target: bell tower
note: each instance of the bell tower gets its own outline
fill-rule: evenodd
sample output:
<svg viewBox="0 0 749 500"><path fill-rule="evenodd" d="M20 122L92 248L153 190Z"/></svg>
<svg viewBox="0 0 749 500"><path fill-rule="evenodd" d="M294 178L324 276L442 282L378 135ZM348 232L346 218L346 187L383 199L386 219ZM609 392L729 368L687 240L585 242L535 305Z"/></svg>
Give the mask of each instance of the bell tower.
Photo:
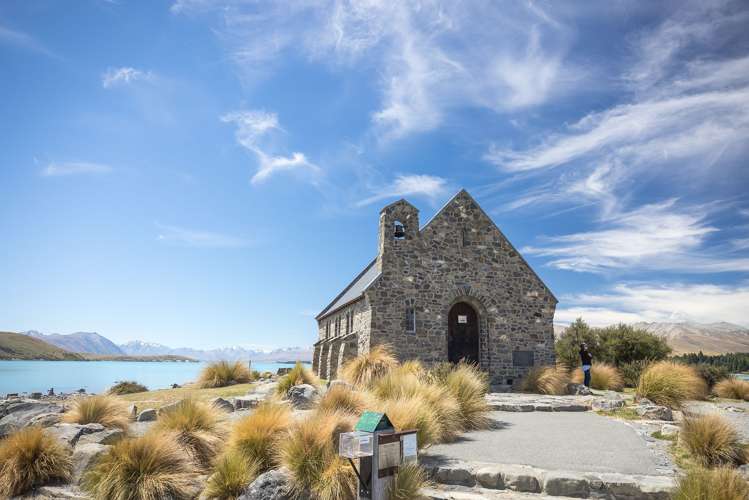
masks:
<svg viewBox="0 0 749 500"><path fill-rule="evenodd" d="M382 272L386 269L398 268L413 250L419 238L419 210L404 199L402 199L384 207L380 212L379 229L379 243L377 261L378 270Z"/></svg>

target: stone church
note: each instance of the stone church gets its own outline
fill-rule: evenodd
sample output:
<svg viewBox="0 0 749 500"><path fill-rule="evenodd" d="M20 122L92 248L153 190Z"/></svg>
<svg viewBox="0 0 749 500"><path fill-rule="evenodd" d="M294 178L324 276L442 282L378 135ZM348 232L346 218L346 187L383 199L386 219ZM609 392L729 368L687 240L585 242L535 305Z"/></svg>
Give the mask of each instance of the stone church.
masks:
<svg viewBox="0 0 749 500"><path fill-rule="evenodd" d="M553 294L477 203L465 190L461 190L426 224L420 228L418 209L405 200L394 202L380 211L378 254L335 299L317 315L319 339L314 346L313 370L323 378L334 379L340 367L350 359L378 344L389 344L400 360L417 359L428 365L444 361L457 362L462 359L477 364L491 375L492 384L510 385L525 374L531 366L555 363L553 318L557 301Z"/></svg>

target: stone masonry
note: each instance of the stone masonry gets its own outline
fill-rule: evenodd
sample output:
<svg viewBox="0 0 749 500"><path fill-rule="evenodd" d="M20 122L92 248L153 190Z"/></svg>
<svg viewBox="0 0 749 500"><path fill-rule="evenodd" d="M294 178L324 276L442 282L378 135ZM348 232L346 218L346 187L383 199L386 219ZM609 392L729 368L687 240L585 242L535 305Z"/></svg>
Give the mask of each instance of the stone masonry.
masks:
<svg viewBox="0 0 749 500"><path fill-rule="evenodd" d="M456 332L448 323L451 309L458 303L465 310L466 305L476 312L476 363L489 373L494 384L512 384L533 366L554 363L553 318L557 301L551 292L471 196L462 189L424 227L419 228L419 210L403 199L387 206L380 211L378 253L376 259L327 307L317 316L319 340L315 345L313 368L322 378L335 379L338 369L348 360L378 344L389 344L400 360L417 359L428 365L450 360L448 336L455 338ZM396 226L403 228L396 237Z"/></svg>

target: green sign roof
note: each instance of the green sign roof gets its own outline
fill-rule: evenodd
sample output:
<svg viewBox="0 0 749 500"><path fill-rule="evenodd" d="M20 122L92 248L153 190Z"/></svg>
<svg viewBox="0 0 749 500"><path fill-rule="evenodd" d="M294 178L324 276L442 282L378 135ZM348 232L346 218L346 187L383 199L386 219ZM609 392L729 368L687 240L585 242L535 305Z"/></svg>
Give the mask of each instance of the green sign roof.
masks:
<svg viewBox="0 0 749 500"><path fill-rule="evenodd" d="M366 432L373 432L393 427L389 419L386 414L377 412L365 411L361 416L355 427L355 430Z"/></svg>

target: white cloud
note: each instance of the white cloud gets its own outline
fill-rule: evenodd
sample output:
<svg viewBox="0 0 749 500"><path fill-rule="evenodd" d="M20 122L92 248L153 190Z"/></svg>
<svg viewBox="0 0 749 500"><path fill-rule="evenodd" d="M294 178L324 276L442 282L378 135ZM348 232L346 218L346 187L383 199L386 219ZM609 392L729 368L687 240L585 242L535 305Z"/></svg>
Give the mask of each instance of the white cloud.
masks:
<svg viewBox="0 0 749 500"><path fill-rule="evenodd" d="M41 175L46 176L63 176L89 174L104 174L109 173L113 170L111 166L104 164L88 162L51 162L41 171Z"/></svg>
<svg viewBox="0 0 749 500"><path fill-rule="evenodd" d="M554 321L561 323L569 323L579 316L595 326L603 326L619 322L656 321L692 321L704 323L723 321L749 326L749 320L746 313L746 306L749 302L749 288L746 284L732 285L670 283L659 286L647 284L624 284L615 285L608 293L598 294L584 294L562 297L562 303L571 305L558 308Z"/></svg>
<svg viewBox="0 0 749 500"><path fill-rule="evenodd" d="M219 248L239 248L248 246L251 242L247 239L215 232L193 230L176 226L164 225L156 223L157 227L160 231L157 237L158 241L175 244L194 247Z"/></svg>
<svg viewBox="0 0 749 500"><path fill-rule="evenodd" d="M220 118L224 123L232 123L236 125L236 138L238 143L250 151L258 158L258 169L251 179L252 184L260 184L279 172L295 172L299 174L306 174L312 183L316 183L317 179L322 172L321 168L313 163L301 152L294 152L288 156L271 154L267 151L267 147L261 144L263 137L271 131L282 131L276 114L258 110L251 110L247 111L239 111L226 114Z"/></svg>
<svg viewBox="0 0 749 500"><path fill-rule="evenodd" d="M657 204L646 205L632 211L617 214L604 221L606 229L582 232L546 238L546 244L526 247L523 251L529 254L552 258L549 263L553 267L574 271L601 272L612 270L625 270L630 271L648 269L671 270L694 273L749 271L749 258L728 252L704 249L707 237L719 229L708 224L705 219L707 214L704 207L685 209L678 207L675 199Z"/></svg>
<svg viewBox="0 0 749 500"><path fill-rule="evenodd" d="M109 68L102 76L102 86L105 88L110 88L119 85L126 85L141 80L151 80L154 75L150 72L146 72L130 67L122 67L118 68Z"/></svg>
<svg viewBox="0 0 749 500"><path fill-rule="evenodd" d="M43 44L34 37L26 33L1 26L0 27L0 42L4 42L36 52L40 53L49 57L58 59L58 56L51 51Z"/></svg>
<svg viewBox="0 0 749 500"><path fill-rule="evenodd" d="M383 199L410 196L422 196L433 199L443 196L446 192L447 182L444 178L428 175L399 175L392 183L377 190L377 193L357 203L357 206L364 206Z"/></svg>

